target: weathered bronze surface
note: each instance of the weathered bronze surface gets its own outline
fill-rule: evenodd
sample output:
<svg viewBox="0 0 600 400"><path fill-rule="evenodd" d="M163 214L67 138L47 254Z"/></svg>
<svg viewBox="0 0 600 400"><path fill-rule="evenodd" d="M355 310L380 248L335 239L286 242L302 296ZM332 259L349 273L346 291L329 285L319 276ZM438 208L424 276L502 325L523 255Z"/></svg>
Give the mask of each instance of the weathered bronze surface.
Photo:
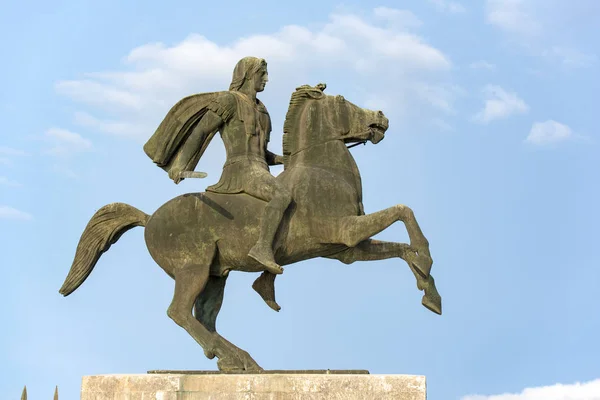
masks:
<svg viewBox="0 0 600 400"><path fill-rule="evenodd" d="M255 374L257 373L262 374L318 374L316 375L325 374L344 375L369 374L369 370L271 370L249 371L225 371L203 370L152 370L147 372L148 374L193 375L203 375L226 374L236 374L240 373Z"/></svg>
<svg viewBox="0 0 600 400"><path fill-rule="evenodd" d="M78 288L91 272L100 257L123 233L136 226L145 226L145 240L151 256L162 269L175 280L175 293L167 314L199 343L210 360L217 356L219 371L240 373L264 371L247 352L235 346L216 332L216 319L221 306L227 277L230 271L263 272L252 286L272 309L280 311L275 299L274 284L276 275L283 272L282 266L317 257L337 259L344 263L395 258L404 259L415 276L418 289L424 291L422 305L441 315L441 300L430 272L432 262L428 244L410 208L400 204L365 216L362 201L362 190L360 173L347 145L369 141L376 144L383 140L389 122L382 112L362 109L340 96L325 95L325 84L301 86L292 94L284 125L283 156L276 155L267 150L271 128L270 118L265 107L255 96L264 89L267 79L266 61L248 56L237 64L229 91L197 94L183 99L172 108L144 148L149 157L177 183L185 178L204 176L193 171L213 136L219 131L225 144L227 157L220 181L202 193L190 193L171 199L150 216L125 203L113 203L100 208L89 222L81 237L72 266L60 291L65 297ZM411 243L384 242L370 238L398 221L404 222ZM268 165L284 163L284 171L276 177L271 176Z"/></svg>

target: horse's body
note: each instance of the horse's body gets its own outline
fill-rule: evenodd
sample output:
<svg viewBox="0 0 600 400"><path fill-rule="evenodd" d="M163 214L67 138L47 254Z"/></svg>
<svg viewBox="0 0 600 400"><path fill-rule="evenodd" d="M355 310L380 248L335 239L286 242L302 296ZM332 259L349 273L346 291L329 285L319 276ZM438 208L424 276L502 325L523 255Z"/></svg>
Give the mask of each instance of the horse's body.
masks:
<svg viewBox="0 0 600 400"><path fill-rule="evenodd" d="M417 280L418 288L425 291L422 303L433 312L441 313L441 302L430 273L431 262L427 242L408 207L399 205L364 216L360 175L354 160L345 143L369 140L378 142L387 128L387 120L382 114L360 109L339 96L325 96L321 89L306 86L295 91L286 120L284 141L285 169L277 178L292 192L293 200L284 217L274 243L276 260L281 266L316 257L336 258L345 263L397 257L407 261ZM265 269L247 255L259 232L265 202L245 194L222 194L207 192L179 196L165 203L151 217L126 204L114 203L100 209L89 223L81 238L72 268L61 290L64 295L70 294L86 279L102 253L126 231L134 226L145 226L145 239L150 253L159 266L176 281L174 299L167 313L174 321L188 331L203 348L209 359L217 355L219 368L226 370L260 370L259 366L248 354L224 339L215 330L215 321L221 305L226 278L230 271L260 272ZM375 241L369 238L399 220L406 222L411 244Z"/></svg>
<svg viewBox="0 0 600 400"><path fill-rule="evenodd" d="M162 206L147 220L145 233L146 241L151 254L156 262L171 275L172 270L188 262L181 257L194 252L206 254L206 249L200 244L217 243L217 250L211 265L211 274L221 276L231 270L249 272L260 272L265 268L246 257L258 233L265 202L245 194L233 195L206 192L180 195ZM323 240L324 232L328 231L327 226L331 219L362 215L360 180L350 171L332 171L325 165L299 165L283 172L278 177L290 190L294 199L319 199L318 202L293 202L287 211L275 241L276 261L282 266L318 256L330 256L348 248L344 243L331 243ZM323 145L329 153L345 155L349 165L355 165L351 154L342 141L332 141Z"/></svg>

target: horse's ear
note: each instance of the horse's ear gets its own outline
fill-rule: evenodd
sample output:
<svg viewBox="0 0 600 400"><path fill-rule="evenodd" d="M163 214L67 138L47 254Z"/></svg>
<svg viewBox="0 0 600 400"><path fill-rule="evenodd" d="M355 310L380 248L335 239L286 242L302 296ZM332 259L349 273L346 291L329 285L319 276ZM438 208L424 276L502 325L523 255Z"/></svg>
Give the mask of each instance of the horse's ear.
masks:
<svg viewBox="0 0 600 400"><path fill-rule="evenodd" d="M292 102L294 98L298 99L303 98L307 99L308 98L317 100L321 99L326 96L323 92L326 85L324 84L318 84L317 86L303 85L297 88L295 92L292 96Z"/></svg>
<svg viewBox="0 0 600 400"><path fill-rule="evenodd" d="M299 87L296 88L296 91L316 90L317 90L323 93L327 86L325 83L320 83L314 86L315 87L308 85L303 85Z"/></svg>
<svg viewBox="0 0 600 400"><path fill-rule="evenodd" d="M314 88L311 86L306 84L301 86L300 86L295 89L296 91L297 92L306 90Z"/></svg>

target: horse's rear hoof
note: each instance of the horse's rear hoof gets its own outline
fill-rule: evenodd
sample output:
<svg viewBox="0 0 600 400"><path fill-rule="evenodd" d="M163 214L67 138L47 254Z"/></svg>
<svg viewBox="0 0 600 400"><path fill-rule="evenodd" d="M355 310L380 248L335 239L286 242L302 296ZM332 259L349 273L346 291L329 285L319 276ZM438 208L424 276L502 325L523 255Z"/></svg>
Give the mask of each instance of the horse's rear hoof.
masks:
<svg viewBox="0 0 600 400"><path fill-rule="evenodd" d="M207 358L211 360L215 358L215 353L209 350L204 350L204 353Z"/></svg>
<svg viewBox="0 0 600 400"><path fill-rule="evenodd" d="M230 355L219 359L217 363L218 369L223 372L230 373L259 373L264 370L245 352L241 352L236 354Z"/></svg>
<svg viewBox="0 0 600 400"><path fill-rule="evenodd" d="M437 296L433 295L429 295L426 293L422 298L422 305L431 311L439 315L442 315L442 309L441 298L438 294Z"/></svg>

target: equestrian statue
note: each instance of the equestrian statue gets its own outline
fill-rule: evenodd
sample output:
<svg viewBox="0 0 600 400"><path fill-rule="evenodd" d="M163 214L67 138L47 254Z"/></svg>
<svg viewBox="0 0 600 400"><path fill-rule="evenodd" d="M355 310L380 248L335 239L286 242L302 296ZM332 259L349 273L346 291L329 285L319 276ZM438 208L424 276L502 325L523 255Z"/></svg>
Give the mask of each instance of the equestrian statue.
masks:
<svg viewBox="0 0 600 400"><path fill-rule="evenodd" d="M205 192L184 194L167 202L150 216L125 203L113 203L100 208L90 220L80 239L72 266L59 292L66 297L76 290L87 278L103 253L127 231L136 226L145 227L145 241L151 257L175 282L174 296L167 312L168 316L191 335L200 345L209 359L217 357L219 370L229 372L259 372L263 370L249 354L225 339L216 330L216 319L222 304L226 280L231 271L260 272L253 287L272 310L281 310L275 299L274 281L277 275L283 273L283 266L318 257L336 259L344 263L395 258L403 259L415 276L418 290L423 290L422 305L441 316L441 300L431 273L432 260L428 243L409 207L400 204L371 214L365 214L362 202L362 188L360 172L349 149L355 144L370 142L376 144L382 140L389 125L384 113L360 108L342 97L324 94L325 84L299 86L292 94L283 129L283 155L277 155L268 150L271 122L266 106L255 96L263 90L268 80L267 63L263 58L245 57L236 64L229 90L191 95L174 105L144 147L145 153L177 183L184 179L207 176L195 168L214 135L219 131L226 150L226 159L219 182L207 188ZM386 242L370 238L399 220L405 224L410 243ZM269 171L269 166L283 164L284 171L275 178Z"/></svg>

